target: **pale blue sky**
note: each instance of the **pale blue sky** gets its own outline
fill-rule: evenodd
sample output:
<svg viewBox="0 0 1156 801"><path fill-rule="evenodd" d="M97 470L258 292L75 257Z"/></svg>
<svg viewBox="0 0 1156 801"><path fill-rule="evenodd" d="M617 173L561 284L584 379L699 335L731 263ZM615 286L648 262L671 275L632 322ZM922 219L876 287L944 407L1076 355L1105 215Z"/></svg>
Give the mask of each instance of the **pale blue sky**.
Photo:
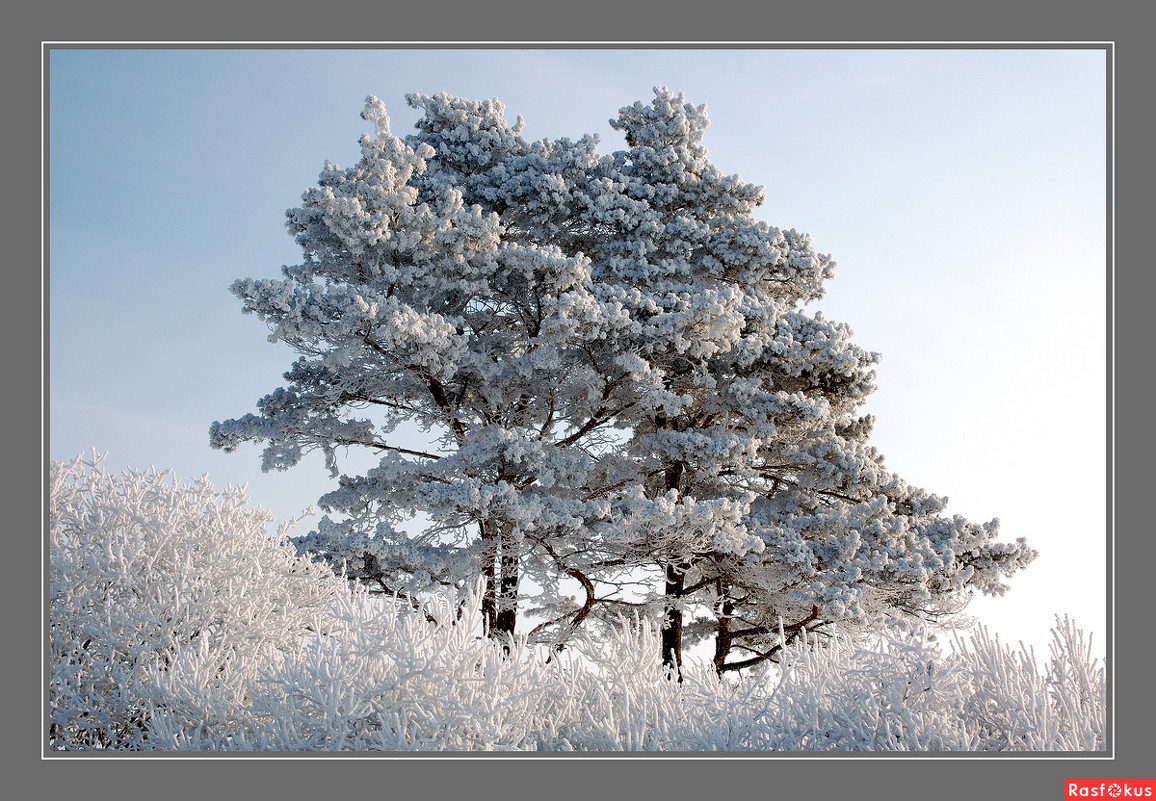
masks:
<svg viewBox="0 0 1156 801"><path fill-rule="evenodd" d="M704 140L716 165L768 188L759 216L774 225L807 231L839 264L820 309L854 328L858 344L882 353L877 392L867 407L878 419L874 442L904 479L952 499L948 510L981 522L999 516L1004 540L1025 536L1042 554L1002 599L978 601L971 610L1008 640L1027 639L1044 651L1053 614L1071 613L1104 646L1106 286L1105 247L1105 51L1097 49L419 50L53 50L50 59L50 459L69 458L93 446L109 453L108 466L172 467L181 479L208 473L216 485L248 483L252 499L285 520L313 502L330 484L319 458L286 473L260 474L257 446L226 455L208 448L209 423L253 411L256 400L276 387L294 355L266 341L264 327L226 289L238 277L272 277L301 254L283 228L283 217L329 159L345 166L357 160L357 138L370 128L358 117L367 93L382 97L401 136L417 117L403 102L408 91L502 99L510 119L524 115L528 139L599 133L604 153L624 147L607 122L621 106L652 98L651 86L665 85L708 107L712 125Z"/></svg>

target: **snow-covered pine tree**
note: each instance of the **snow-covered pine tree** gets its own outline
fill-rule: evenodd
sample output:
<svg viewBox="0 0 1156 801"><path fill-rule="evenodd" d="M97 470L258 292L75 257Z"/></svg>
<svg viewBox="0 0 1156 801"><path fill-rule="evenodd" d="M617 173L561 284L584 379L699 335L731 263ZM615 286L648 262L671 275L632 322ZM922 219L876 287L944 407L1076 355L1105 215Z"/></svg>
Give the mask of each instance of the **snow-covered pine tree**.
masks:
<svg viewBox="0 0 1156 801"><path fill-rule="evenodd" d="M874 420L857 412L874 388L874 365L880 357L853 344L851 329L804 308L821 297L835 266L829 257L815 252L807 235L768 226L752 216L765 191L719 171L709 161L701 140L708 123L705 110L660 87L652 104L625 107L611 125L624 132L629 150L615 155L616 177L629 197L644 203L630 222L602 238L603 247L588 249L596 281L629 288L642 302L625 303L646 326L635 347L651 372L662 374L662 385L634 407L632 454L655 462L662 480L651 490L701 502L725 499L740 505L739 525L716 524L712 536L681 540L664 554L667 598L663 648L669 664L679 664L683 640L681 608L705 594L709 612L690 634L715 636L715 665L719 671L740 669L774 657L787 638L838 621L845 629L869 627L885 614L937 615L961 609L972 591L1003 592L1003 579L1035 558L1025 542L998 544L996 522L978 526L958 516L943 517L944 501L886 471L881 454L866 444Z"/></svg>
<svg viewBox="0 0 1156 801"><path fill-rule="evenodd" d="M833 261L815 251L807 235L775 228L752 216L765 191L713 167L701 142L708 115L667 89L656 89L654 102L623 108L611 125L625 133L628 149L601 157L595 137L525 142L498 102L416 94L408 100L425 114L404 142L390 134L384 108L371 97L364 116L377 127L356 168L327 170L288 219L307 257L280 281L238 281L232 289L303 357L285 376L291 384L260 401L260 414L213 425L212 444L229 449L246 440L267 440L264 467L287 468L313 447L325 451L332 470L337 445L362 445L382 452L381 465L321 499L341 520L326 519L301 547L351 565L351 576L373 579L385 591L412 593L485 575L488 630L513 632L521 577L540 587L541 636L560 643L573 628L631 605L663 615L662 657L675 669L681 663L684 637L715 636L715 665L721 673L772 659L790 636L831 623L867 627L890 613L934 614L959 608L972 591L1001 592L1001 581L1035 556L1024 542L996 543L996 527L943 516L943 501L891 475L867 440L872 421L856 411L873 389L875 355L852 344L850 329L805 309L833 274ZM387 435L404 419L441 434L437 447L417 452L391 444ZM418 536L393 527L418 511L433 522ZM584 599L573 603L563 590L564 579L577 581ZM349 416L359 407L378 410L376 419Z"/></svg>
<svg viewBox="0 0 1156 801"><path fill-rule="evenodd" d="M463 202L460 189L443 183L414 185L435 152L428 144L409 145L390 133L385 107L371 96L363 116L375 125L375 135L362 137L360 162L348 170L327 164L315 188L305 192L302 206L288 211L288 225L306 256L279 280L238 280L231 290L271 326L270 340L284 342L303 355L285 375L288 384L259 401L260 414L212 424L210 443L228 451L245 441L267 441L262 469L288 469L310 450L321 449L335 477L337 447L363 447L381 454L380 464L362 477L341 476L339 487L321 499L322 508L342 514L337 520L326 517L300 547L348 568L350 577L372 581L384 592L410 597L445 585L460 588L482 574L488 583L482 610L488 632L514 632L521 558L529 528L549 551L545 529L574 526L570 511L551 504L549 475L578 476L582 483L601 483L581 477L598 466L587 452L610 416L584 378L585 344L629 322L592 296L588 258L567 255L546 243L522 243L508 235L497 214ZM437 435L438 443L422 450L397 446L390 436L404 420ZM420 512L430 525L416 536L395 527Z"/></svg>

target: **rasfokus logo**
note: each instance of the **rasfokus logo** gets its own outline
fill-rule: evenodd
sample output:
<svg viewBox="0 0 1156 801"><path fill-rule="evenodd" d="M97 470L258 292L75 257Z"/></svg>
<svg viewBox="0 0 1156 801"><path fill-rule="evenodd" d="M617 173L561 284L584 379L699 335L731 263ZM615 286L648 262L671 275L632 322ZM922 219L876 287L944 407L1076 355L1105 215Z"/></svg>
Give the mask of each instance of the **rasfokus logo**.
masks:
<svg viewBox="0 0 1156 801"><path fill-rule="evenodd" d="M1152 798L1155 796L1156 780L1088 779L1070 780L1065 782L1065 799L1095 798L1102 799Z"/></svg>

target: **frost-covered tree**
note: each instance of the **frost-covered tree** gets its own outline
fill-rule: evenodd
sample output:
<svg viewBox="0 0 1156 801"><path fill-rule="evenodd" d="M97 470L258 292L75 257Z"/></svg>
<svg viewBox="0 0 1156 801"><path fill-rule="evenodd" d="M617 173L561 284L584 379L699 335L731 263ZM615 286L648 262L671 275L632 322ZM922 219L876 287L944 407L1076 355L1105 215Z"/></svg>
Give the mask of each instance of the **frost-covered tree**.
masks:
<svg viewBox="0 0 1156 801"><path fill-rule="evenodd" d="M375 581L382 591L410 596L439 587L460 587L479 574L488 580L483 610L489 632L514 632L522 552L535 547L549 555L556 531L566 534L584 524L581 498L559 505L570 487L604 486L607 479L595 476L614 461L594 459L614 414L589 376L590 342L613 337L630 319L593 295L589 259L541 242L525 242L511 235L497 213L463 202L461 189L445 181L417 183L436 151L427 143L408 144L391 134L384 106L371 97L363 116L375 125L375 135L362 137L362 159L350 170L327 165L317 184L288 215L288 225L305 252L303 264L285 268L283 280L238 280L231 289L272 327L271 340L288 342L302 356L285 375L288 384L260 401L260 413L212 425L211 443L229 451L245 440L266 440L263 469L288 469L312 449L320 449L336 476L336 447L360 446L382 453L380 465L362 477L342 477L339 488L321 499L322 506L343 516L336 521L326 517L302 548L346 564L351 576ZM396 446L389 436L403 420L438 435L427 451ZM427 528L416 536L394 527L420 512L430 520Z"/></svg>
<svg viewBox="0 0 1156 801"><path fill-rule="evenodd" d="M708 115L669 90L656 89L653 102L625 107L610 124L625 135L627 149L600 156L595 137L526 142L498 102L412 94L408 101L425 114L405 140L391 134L383 105L370 97L364 116L376 126L353 169L327 168L288 220L306 258L277 281L238 280L233 291L302 357L285 376L289 384L260 401L260 414L213 425L211 443L229 450L246 440L266 440L264 468L288 468L309 449L321 449L336 474L335 447L357 445L381 452L380 465L361 477L345 477L321 504L336 514L301 543L387 591L408 595L486 577L485 619L490 632L513 632L522 579L541 589L534 612L546 620L534 633L560 643L578 624L608 618L628 604L661 617L663 659L677 669L685 639L714 636L716 670L736 670L774 657L790 638L835 622L854 630L895 612L924 616L957 610L974 591L1001 592L1002 580L1035 556L1024 543L998 544L995 527L944 515L944 501L891 475L868 441L872 420L857 411L873 388L876 355L853 344L849 328L808 310L835 267L802 233L777 229L753 216L765 191L711 165L702 142ZM407 420L439 436L427 451L399 447L389 434ZM417 535L397 526L420 511L431 522Z"/></svg>
<svg viewBox="0 0 1156 801"><path fill-rule="evenodd" d="M873 421L857 411L874 387L874 365L880 357L853 344L850 329L804 307L821 296L835 266L829 257L813 251L809 236L772 227L752 217L765 191L721 172L708 161L702 138L708 122L704 108L685 103L683 97L658 88L654 103L625 108L612 125L625 133L629 150L617 155L627 194L645 204L631 223L610 233L592 253L598 279L627 286L643 297L632 310L648 324L639 352L663 382L632 427L634 452L655 461L662 471L658 489L700 502L725 499L732 503L710 537L680 542L666 560L667 621L663 645L671 663L679 662L683 636L680 609L696 595L705 595L710 612L694 633L715 635L715 666L720 671L753 665L778 653L782 620L794 635L838 620L845 628L871 624L890 611L932 614L959 609L971 591L1002 592L1002 579L1035 556L1022 540L1008 546L995 542L996 523L976 526L959 517L943 518L944 502L888 473L878 452L866 444ZM727 661L734 649L744 656Z"/></svg>

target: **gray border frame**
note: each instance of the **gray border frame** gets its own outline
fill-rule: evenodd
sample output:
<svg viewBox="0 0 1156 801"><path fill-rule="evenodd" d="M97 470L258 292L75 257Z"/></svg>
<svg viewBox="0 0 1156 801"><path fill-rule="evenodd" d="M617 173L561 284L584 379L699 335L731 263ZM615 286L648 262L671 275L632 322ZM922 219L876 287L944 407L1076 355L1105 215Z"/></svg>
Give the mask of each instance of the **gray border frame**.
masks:
<svg viewBox="0 0 1156 801"><path fill-rule="evenodd" d="M750 762L685 760L675 762L646 760L598 761L600 777L596 782L569 782L565 780L583 761L557 762L522 761L515 764L504 760L439 763L439 778L435 779L421 760L406 763L390 762L387 775L374 769L378 779L366 788L401 790L395 783L401 772L418 778L427 793L441 787L441 774L459 774L474 786L481 782L512 780L535 796L548 786L550 794L572 790L583 795L606 790L628 775L644 781L639 790L677 792L679 797L692 796L721 787L767 795L778 794L792 786L812 797L831 798L860 794L870 787L896 798L913 797L969 798L977 792L1012 798L1058 798L1063 791L1062 781L1067 778L1148 778L1156 775L1147 759L1152 737L1146 731L1153 707L1151 694L1140 688L1147 687L1146 653L1141 652L1139 660L1126 651L1141 647L1146 619L1141 613L1152 601L1145 602L1146 583L1140 571L1149 563L1150 542L1137 543L1134 533L1125 539L1127 559L1119 565L1119 571L1109 577L1109 609L1123 615L1121 630L1130 633L1129 639L1118 643L1110 626L1108 650L1113 674L1113 690L1127 696L1127 705L1112 716L1112 759L1093 762L1056 758L1004 760L979 757L945 761L940 759L897 762L892 759L846 759L824 762L822 771L813 771L804 762ZM870 9L858 6L843 10L832 19L829 9L811 8L812 18L827 16L826 29L839 31L834 35L816 29L806 15L801 9L754 11L739 3L734 15L724 13L726 4L713 3L708 10L710 19L692 21L696 24L694 41L679 42L669 35L656 44L665 32L655 27L651 12L618 5L614 17L614 32L621 31L620 43L632 32L655 37L644 43L611 45L600 22L609 19L605 14L583 9L579 20L566 20L564 27L551 26L553 31L564 30L586 35L599 46L735 46L724 38L734 32L719 29L733 25L739 13L751 23L740 25L741 32L774 34L786 32L816 35L795 37L783 46L918 47L936 46L949 47L972 46L954 34L951 41L940 41L933 35L924 41L894 41L896 19L927 32L925 10L911 17L903 13L902 4L892 4L899 15L882 13L876 5ZM1116 69L1110 71L1109 88L1116 87L1116 98L1124 97L1121 88L1137 88L1135 82L1152 73L1137 67L1138 53L1121 45L1118 30L1145 30L1137 25L1122 24L1120 13L1115 13L1115 26L1106 19L1119 9L1113 4L1101 4L1097 13L1074 14L1061 21L1056 13L1047 32L1040 30L1042 21L1031 19L1031 11L1016 17L1016 6L1003 2L995 14L987 15L974 4L959 10L955 22L939 28L957 34L979 33L974 44L1015 43L1018 47L1028 43L1101 42L1098 46L1105 48ZM60 783L88 774L92 782L99 776L110 777L111 763L119 762L116 785L127 779L129 784L144 788L149 786L140 780L159 767L165 794L193 789L173 782L173 774L202 769L197 760L151 764L152 760L133 760L131 766L121 759L104 757L98 767L95 761L53 760L39 763L39 781L46 781L45 767L52 770L53 776L47 779L55 795L62 787ZM81 31L84 41L101 41L103 46L113 46L126 37L120 18L105 5L100 8L85 7L64 19L58 7L49 12L57 17L56 24L25 32L19 20L14 32L22 36L16 48L7 48L5 58L18 62L8 75L22 75L34 72L27 61L36 38L48 29ZM333 790L334 773L327 772L332 767L347 771L349 778L368 774L367 765L340 760L322 769L313 759L308 764L264 758L260 761L276 763L275 774L255 765L242 771L228 764L229 775L264 773L257 781L266 788L292 786L292 792L279 792L283 797L296 798ZM1118 315L1114 301L1115 275L1110 269L1108 304L1109 319L1108 436L1108 465L1109 531L1113 531L1117 455L1114 451L1115 412L1114 382L1115 336L1119 320L1129 322L1143 318L1136 314ZM493 36L495 41L508 41L494 46L519 46L504 27L508 19L496 8L522 5L509 3L455 10L462 24L459 30L474 37ZM1108 126L1111 144L1117 118L1127 121L1116 138L1116 148L1133 158L1150 136L1140 140L1139 136L1150 132L1150 120L1137 121L1135 112L1145 105L1142 94L1135 105L1114 104ZM37 487L25 475L14 474L7 480L15 498L42 498L45 469L43 457L47 435L47 375L38 353L30 358L33 371L41 367L41 444ZM1116 221L1122 221L1121 230L1136 230L1138 210L1134 197L1108 209L1109 265L1116 257L1122 265L1138 262L1135 252L1131 260L1117 257L1115 246ZM191 19L182 20L182 33L206 34L205 41L223 44L225 37L219 36L222 17L212 18L203 6L183 10ZM1124 187L1114 187L1112 173L1115 149L1109 146L1109 198L1146 189L1151 165L1130 164ZM6 727L10 755L27 755L41 743L40 725ZM17 269L12 297L36 296L38 287L43 291L45 302L43 324L47 324L46 272L38 277L32 270ZM232 7L229 34L242 33L245 26L253 30L262 25L264 12L255 12L256 24L238 9ZM4 325L11 336L29 326L20 316L33 313L33 303L21 304L15 315L5 315ZM426 10L388 10L389 15L417 17L416 23L444 16L440 10L434 11ZM1130 492L1121 491L1121 498L1135 498L1143 476L1135 469L1123 474ZM35 699L35 714L28 719L42 721L41 694L17 693L19 701ZM28 398L13 398L16 415L37 415ZM34 119L35 100L40 98L34 86L31 92L18 95L22 107L26 97L34 98L21 118ZM425 24L389 24L388 31L431 31ZM1131 438L1120 458L1138 457L1141 443ZM999 20L1001 35L992 37L991 31L975 31L976 25L989 24ZM1031 36L1030 41L1017 41L1003 33L1017 27ZM1122 304L1138 302L1145 293L1130 289L1126 297L1121 295ZM35 263L36 243L27 242L31 254L21 254L21 262ZM193 791L199 796L221 785L211 780ZM274 40L265 29L258 31L261 40L287 45L288 39ZM35 624L28 642L42 643L42 630ZM18 586L6 585L14 600L28 594ZM24 503L20 504L21 521L15 530L22 533L32 527L24 523ZM330 31L320 28L307 32L314 41ZM214 777L227 767L222 761L212 761ZM31 427L18 426L20 437L32 439ZM1144 339L1123 336L1119 339L1128 347ZM31 149L23 136L16 144L17 152ZM17 548L32 547L29 537L19 537ZM38 230L31 219L19 227L22 231ZM327 16L337 16L331 4L319 10ZM536 33L529 30L519 38L528 42ZM1128 283L1139 277L1131 270L1124 276ZM334 25L330 30L340 36L345 25ZM1053 34L1057 27L1068 29L1068 36ZM42 508L29 510L34 518L43 516ZM416 43L395 43L398 47L428 46ZM31 203L17 212L31 216ZM384 23L387 9L378 9L379 19ZM39 212L47 219L46 197ZM822 35L825 43L805 41ZM14 556L20 564L25 553L21 550ZM1110 550L1108 564L1111 569L1115 550ZM40 687L43 673L38 673L34 683ZM53 40L69 41L54 31ZM23 650L39 654L43 646ZM41 130L41 145L46 145L45 131ZM24 461L10 460L10 464L24 466ZM1114 603L1112 585L1119 586ZM680 38L686 38L687 28L683 25ZM672 10L669 14L671 23L678 17ZM755 780L745 787L743 777ZM18 451L22 453L26 443L21 440ZM21 159L26 170L31 159ZM242 37L230 35L229 40L237 41ZM47 177L42 165L41 181ZM756 25L753 17L764 17ZM130 10L133 4L125 4L123 9ZM20 633L26 632L21 619ZM916 3L908 8L924 8ZM1116 80L1117 70L1124 80ZM326 47L351 46L335 44Z"/></svg>

